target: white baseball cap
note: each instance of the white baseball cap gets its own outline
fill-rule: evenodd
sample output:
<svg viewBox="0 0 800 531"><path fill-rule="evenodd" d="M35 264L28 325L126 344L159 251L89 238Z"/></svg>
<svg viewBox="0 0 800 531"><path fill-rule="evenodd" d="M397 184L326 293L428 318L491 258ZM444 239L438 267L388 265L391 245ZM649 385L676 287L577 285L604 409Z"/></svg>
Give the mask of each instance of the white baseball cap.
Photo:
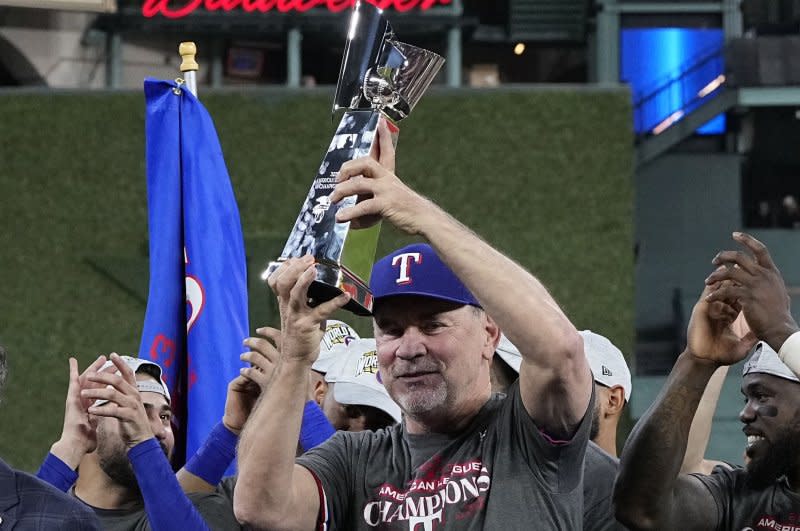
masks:
<svg viewBox="0 0 800 531"><path fill-rule="evenodd" d="M496 349L496 354L516 372L519 373L522 360L521 354L514 344L512 344L505 335L501 333L500 341Z"/></svg>
<svg viewBox="0 0 800 531"><path fill-rule="evenodd" d="M401 419L401 409L391 398L382 383L380 377L375 339L355 339L342 349L335 362L325 376L325 380L329 383L335 383L333 390L333 398L341 404L370 406L375 407L387 413L398 423Z"/></svg>
<svg viewBox="0 0 800 531"><path fill-rule="evenodd" d="M631 375L621 351L606 338L588 330L579 332L584 341L584 350L594 377L595 381L605 386L612 387L618 385L623 387L625 400L629 401L632 390ZM520 352L508 339L505 334L501 334L500 341L496 349L496 354L519 374L522 359Z"/></svg>
<svg viewBox="0 0 800 531"><path fill-rule="evenodd" d="M163 372L161 367L156 363L148 360L126 356L119 356L134 373L143 373L152 376L157 381L146 380L142 381L137 379L137 389L141 392L151 392L159 394L165 397L168 403L171 402L169 390L162 377ZM113 361L109 360L97 371L100 372L108 368L114 366ZM104 404L109 401L101 399L95 401L96 406ZM116 369L115 372L120 372Z"/></svg>
<svg viewBox="0 0 800 531"><path fill-rule="evenodd" d="M743 368L743 376L752 373L762 373L782 378L795 382L800 383L800 379L781 361L777 353L764 341L759 341L753 348L751 357L748 359Z"/></svg>
<svg viewBox="0 0 800 531"><path fill-rule="evenodd" d="M325 374L328 373L331 367L346 346L352 341L360 338L356 331L348 324L338 320L327 320L325 333L320 343L320 353L317 359L312 366L312 370Z"/></svg>
<svg viewBox="0 0 800 531"><path fill-rule="evenodd" d="M632 391L632 385L631 374L622 352L605 337L588 330L579 331L584 341L584 350L596 382L607 387L622 386L625 400L629 402Z"/></svg>

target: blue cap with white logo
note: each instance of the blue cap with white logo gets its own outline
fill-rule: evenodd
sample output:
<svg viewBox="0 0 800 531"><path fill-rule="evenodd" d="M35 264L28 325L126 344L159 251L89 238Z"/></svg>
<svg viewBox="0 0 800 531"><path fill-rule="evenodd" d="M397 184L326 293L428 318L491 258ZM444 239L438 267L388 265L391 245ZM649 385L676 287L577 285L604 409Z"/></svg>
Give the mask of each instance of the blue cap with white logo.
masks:
<svg viewBox="0 0 800 531"><path fill-rule="evenodd" d="M402 295L414 295L434 298L467 305L481 306L475 297L439 257L430 245L421 243L407 246L393 252L377 261L373 267L370 279L370 288L376 302L388 297Z"/></svg>

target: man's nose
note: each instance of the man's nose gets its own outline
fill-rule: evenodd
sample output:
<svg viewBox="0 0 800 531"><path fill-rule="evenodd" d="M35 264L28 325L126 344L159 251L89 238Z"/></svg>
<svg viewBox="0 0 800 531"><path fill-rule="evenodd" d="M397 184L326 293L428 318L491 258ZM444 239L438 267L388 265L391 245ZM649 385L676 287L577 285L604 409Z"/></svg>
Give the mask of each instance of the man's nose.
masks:
<svg viewBox="0 0 800 531"><path fill-rule="evenodd" d="M739 418L742 423L748 424L755 420L755 409L751 405L750 401L748 400L739 414Z"/></svg>
<svg viewBox="0 0 800 531"><path fill-rule="evenodd" d="M159 416L157 416L153 419L151 419L151 425L153 432L155 436L158 440L164 440L167 435L167 428Z"/></svg>
<svg viewBox="0 0 800 531"><path fill-rule="evenodd" d="M404 330L403 334L399 339L399 345L396 351L396 356L402 359L411 359L425 354L424 336L417 327L410 326Z"/></svg>

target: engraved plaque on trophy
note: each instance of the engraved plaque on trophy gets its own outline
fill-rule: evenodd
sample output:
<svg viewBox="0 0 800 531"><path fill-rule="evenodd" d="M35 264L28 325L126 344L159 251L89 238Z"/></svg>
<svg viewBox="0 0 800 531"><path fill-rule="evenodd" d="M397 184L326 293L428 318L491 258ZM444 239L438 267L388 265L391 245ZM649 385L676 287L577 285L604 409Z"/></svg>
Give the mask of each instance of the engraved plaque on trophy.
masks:
<svg viewBox="0 0 800 531"><path fill-rule="evenodd" d="M386 118L395 144L399 130L396 123L408 116L444 63L444 59L435 53L396 41L391 27L377 7L359 0L352 13L333 108L334 114L343 113L337 129L279 259L270 263L263 275L264 280L287 259L312 254L316 260L317 275L307 294L313 305L329 300L346 291L352 297L345 309L360 315L371 315L372 296L368 288L369 275L374 261L380 225L360 230L350 230L350 223L336 223L336 211L356 204L357 196L350 196L333 205L328 198L335 186L336 175L343 164L350 160L369 155L375 148L379 118Z"/></svg>

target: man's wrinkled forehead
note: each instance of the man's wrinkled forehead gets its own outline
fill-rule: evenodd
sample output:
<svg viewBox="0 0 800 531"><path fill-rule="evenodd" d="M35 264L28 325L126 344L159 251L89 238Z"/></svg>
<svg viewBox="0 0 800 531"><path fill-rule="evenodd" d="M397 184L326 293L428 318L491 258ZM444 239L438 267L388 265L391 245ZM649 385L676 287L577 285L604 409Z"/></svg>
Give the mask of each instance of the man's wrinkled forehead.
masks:
<svg viewBox="0 0 800 531"><path fill-rule="evenodd" d="M416 321L430 319L444 313L455 311L467 305L426 296L410 295L399 295L381 299L375 302L373 313L375 323L380 327L382 322L404 320Z"/></svg>

